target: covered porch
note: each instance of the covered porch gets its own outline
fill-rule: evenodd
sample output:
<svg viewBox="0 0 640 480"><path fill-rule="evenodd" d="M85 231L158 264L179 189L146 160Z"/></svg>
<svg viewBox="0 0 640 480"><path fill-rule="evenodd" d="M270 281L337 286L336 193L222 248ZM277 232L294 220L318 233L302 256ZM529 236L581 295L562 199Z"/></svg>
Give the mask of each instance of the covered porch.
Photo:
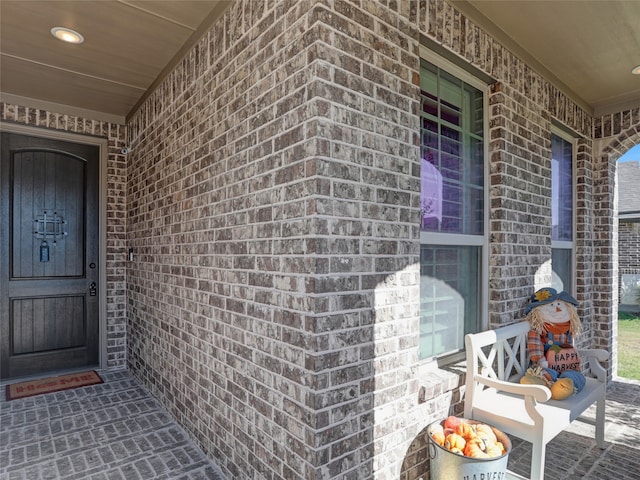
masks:
<svg viewBox="0 0 640 480"><path fill-rule="evenodd" d="M607 447L602 453L583 430L567 431L549 446L548 478L628 478L638 476L637 427L638 385L617 380L616 160L640 140L640 106L635 85L616 94L608 75L602 88L587 80L597 97L558 84L556 77L567 68L542 69L508 35L502 35L462 4L492 2L233 1L210 26L189 34L195 43L176 53L176 63L117 112L95 104L66 104L83 96L69 88L69 97L36 98L36 93L15 90L0 101L0 119L10 132L100 148L100 200L91 218L99 221L100 259L83 262L101 276L84 290L93 299L100 335L91 343L101 359L85 365L101 368L107 381L104 385L2 404L0 478L217 478L216 462L227 479L318 480L428 480L427 445L407 451L426 424L446 413L461 414L464 377L449 370L462 354L461 345L421 352L423 299L440 300L440 295L422 295L423 245L431 252L452 243L457 247L423 268L442 267L435 280L470 279L470 289L450 281L452 291L468 291L471 331L510 324L522 317L523 308L536 285L552 281L553 240L553 136L569 137L574 235L565 256L584 320L583 345L612 352ZM439 174L476 173L452 192L451 232L423 232L421 170L433 150L431 143L448 146L437 151ZM579 45L580 52L594 55L561 25L551 28L557 12L540 12L543 26L534 31L532 46ZM530 454L526 444L515 444L511 470L525 475ZM113 15L113 24L124 18L136 37L151 39L135 20L141 12ZM517 36L533 16L513 9ZM51 36L32 25L35 14L13 25L28 25L33 38ZM449 89L430 88L445 80L457 97L478 101L449 103ZM424 117L431 94L445 116ZM579 8L567 17L591 38ZM475 225L483 234L456 232L455 225ZM439 340L442 330L425 328L427 338ZM474 275L466 275L465 258L474 258ZM619 18L640 18L640 12L614 15L613 26ZM448 325L450 312L431 302ZM39 353L39 350L0 348L4 352ZM161 9L151 15L155 23L169 14ZM130 9L130 2L95 2ZM80 63L114 67L109 61ZM427 129L436 119L440 134ZM10 5L34 5L36 2L2 2ZM422 89L422 78L436 78Z"/></svg>
<svg viewBox="0 0 640 480"><path fill-rule="evenodd" d="M106 383L98 385L11 401L0 399L0 477L8 480L69 479L111 480L116 479L181 479L185 480L208 479L224 479L216 464L207 457L155 398L126 370L101 373ZM609 385L607 395L606 450L600 450L593 439L592 426L575 422L549 444L547 450L546 477L555 480L585 479L598 480L606 478L638 479L640 471L640 382L616 377ZM529 470L531 450L530 444L511 437L514 445L509 458L509 469L516 475L526 476Z"/></svg>

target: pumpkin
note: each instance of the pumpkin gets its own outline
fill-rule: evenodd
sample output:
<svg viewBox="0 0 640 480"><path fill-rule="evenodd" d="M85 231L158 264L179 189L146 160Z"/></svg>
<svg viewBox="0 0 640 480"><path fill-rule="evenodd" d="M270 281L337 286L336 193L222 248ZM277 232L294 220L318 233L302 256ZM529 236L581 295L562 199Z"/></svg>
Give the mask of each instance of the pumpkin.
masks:
<svg viewBox="0 0 640 480"><path fill-rule="evenodd" d="M467 441L475 436L475 433L471 425L465 422L462 422L456 426L455 433L456 433L466 439Z"/></svg>
<svg viewBox="0 0 640 480"><path fill-rule="evenodd" d="M451 451L455 449L462 451L464 450L466 443L465 438L455 433L453 433L446 436L443 446L447 449Z"/></svg>
<svg viewBox="0 0 640 480"><path fill-rule="evenodd" d="M482 459L498 457L504 455L506 451L503 444L497 440L496 434L493 428L487 424L477 423L469 423L463 419L454 416L450 416L439 424L433 425L429 430L429 434L434 442L453 453L472 458Z"/></svg>
<svg viewBox="0 0 640 480"><path fill-rule="evenodd" d="M484 439L492 442L496 442L497 438L493 430L489 425L485 424L475 424L475 432L477 436Z"/></svg>
<svg viewBox="0 0 640 480"><path fill-rule="evenodd" d="M574 394L574 381L570 378L559 378L551 387L551 395L554 400L563 400Z"/></svg>
<svg viewBox="0 0 640 480"><path fill-rule="evenodd" d="M436 443L441 446L443 446L445 441L445 436L443 431L437 431L433 433L432 432L431 437L434 441Z"/></svg>
<svg viewBox="0 0 640 480"><path fill-rule="evenodd" d="M448 416L444 421L443 425L445 429L450 428L454 430L462 421L459 417L453 416Z"/></svg>
<svg viewBox="0 0 640 480"><path fill-rule="evenodd" d="M466 442L464 453L465 456L475 458L488 458L488 455L485 451L487 447L485 441L480 438L476 437Z"/></svg>
<svg viewBox="0 0 640 480"><path fill-rule="evenodd" d="M430 427L430 433L434 433L439 431L443 431L444 429L444 427L440 424L432 424Z"/></svg>
<svg viewBox="0 0 640 480"><path fill-rule="evenodd" d="M501 443L500 442L496 442L487 446L487 448L486 452L487 456L491 458L498 457L504 454L504 449Z"/></svg>

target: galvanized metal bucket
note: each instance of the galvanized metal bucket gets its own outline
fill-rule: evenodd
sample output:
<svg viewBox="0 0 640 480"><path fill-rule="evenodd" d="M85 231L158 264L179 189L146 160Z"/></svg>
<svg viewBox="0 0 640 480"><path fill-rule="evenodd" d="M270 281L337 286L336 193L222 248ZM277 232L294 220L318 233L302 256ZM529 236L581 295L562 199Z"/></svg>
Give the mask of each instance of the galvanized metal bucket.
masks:
<svg viewBox="0 0 640 480"><path fill-rule="evenodd" d="M507 435L495 428L491 427L497 438L504 446L506 452L502 456L486 459L473 458L453 453L436 443L431 436L432 426L442 424L442 422L434 422L427 427L427 435L429 440L430 480L504 480L506 477L508 457L512 446L511 442ZM464 419L467 423L472 424L485 423Z"/></svg>

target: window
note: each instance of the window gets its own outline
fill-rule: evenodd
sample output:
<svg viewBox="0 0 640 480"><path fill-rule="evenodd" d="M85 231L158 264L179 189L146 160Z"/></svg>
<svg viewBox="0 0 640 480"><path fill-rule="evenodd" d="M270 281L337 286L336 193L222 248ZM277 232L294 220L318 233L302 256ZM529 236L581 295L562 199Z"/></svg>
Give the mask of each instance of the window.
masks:
<svg viewBox="0 0 640 480"><path fill-rule="evenodd" d="M574 155L574 140L558 133L552 133L552 263L552 286L559 291L565 290L573 294L573 261L574 245L573 241L574 219L573 173Z"/></svg>
<svg viewBox="0 0 640 480"><path fill-rule="evenodd" d="M483 290L486 260L485 157L484 127L485 121L485 86L472 79L473 84L461 79L464 74L456 76L424 60L421 65L421 244L420 266L421 272L420 339L420 357L441 359L464 350L464 334L481 330L484 314Z"/></svg>

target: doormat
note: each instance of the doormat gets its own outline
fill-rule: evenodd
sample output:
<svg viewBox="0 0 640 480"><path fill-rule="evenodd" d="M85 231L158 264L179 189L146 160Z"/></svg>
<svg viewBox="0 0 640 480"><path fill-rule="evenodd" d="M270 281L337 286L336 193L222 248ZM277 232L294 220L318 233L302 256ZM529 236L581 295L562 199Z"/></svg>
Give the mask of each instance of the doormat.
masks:
<svg viewBox="0 0 640 480"><path fill-rule="evenodd" d="M29 381L22 382L6 386L6 397L7 401L43 394L103 383L103 380L94 370L90 371L75 373Z"/></svg>

